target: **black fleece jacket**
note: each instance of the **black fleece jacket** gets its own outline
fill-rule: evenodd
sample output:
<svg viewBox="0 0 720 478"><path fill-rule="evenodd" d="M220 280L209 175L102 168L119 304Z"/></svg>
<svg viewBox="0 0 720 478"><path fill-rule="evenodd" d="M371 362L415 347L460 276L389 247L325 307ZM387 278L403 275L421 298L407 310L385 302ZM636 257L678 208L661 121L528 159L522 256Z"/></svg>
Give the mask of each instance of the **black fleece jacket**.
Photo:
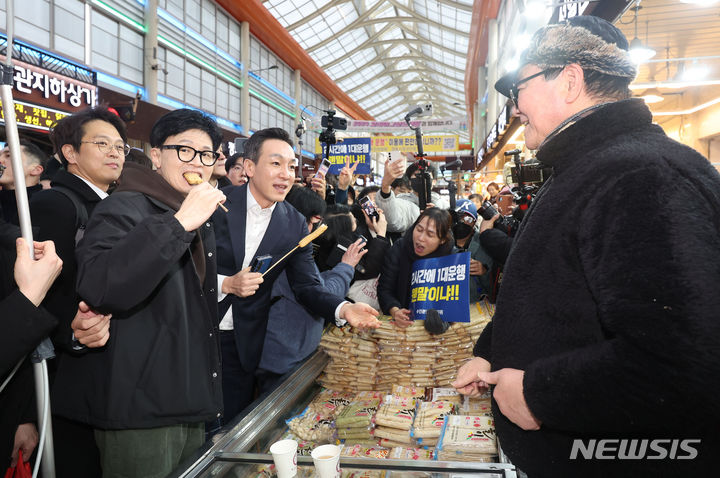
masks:
<svg viewBox="0 0 720 478"><path fill-rule="evenodd" d="M720 299L720 176L705 158L692 149L667 138L642 101L633 99L607 104L553 137L536 153L539 160L554 167L554 177L546 184L524 219L505 266L503 283L492 323L476 343L475 353L490 360L493 370L512 368L524 370L524 395L531 412L543 423L540 431L523 431L503 416L494 404L497 432L506 454L530 476L669 476L689 476L692 472L708 470L717 453L720 424ZM700 454L695 460L568 460L574 438L654 438L672 439L701 438Z"/></svg>

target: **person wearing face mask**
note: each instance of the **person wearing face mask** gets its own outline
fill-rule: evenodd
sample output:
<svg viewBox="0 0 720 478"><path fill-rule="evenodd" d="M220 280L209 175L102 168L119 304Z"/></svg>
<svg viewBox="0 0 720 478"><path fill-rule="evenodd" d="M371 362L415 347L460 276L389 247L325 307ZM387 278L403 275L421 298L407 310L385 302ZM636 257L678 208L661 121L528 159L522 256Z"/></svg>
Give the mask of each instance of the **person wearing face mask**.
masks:
<svg viewBox="0 0 720 478"><path fill-rule="evenodd" d="M475 204L467 199L457 200L452 231L455 238L455 246L462 252L469 251L471 255L470 264L470 303L476 302L484 296L491 296L493 284L489 273L493 268L493 260L483 248L480 242L479 234L475 229L477 218L477 210Z"/></svg>
<svg viewBox="0 0 720 478"><path fill-rule="evenodd" d="M413 321L409 307L411 300L411 277L414 262L420 259L439 257L454 253L451 216L448 211L433 207L423 211L415 222L408 230L402 238L395 242L390 250L385 256L385 260L378 284L378 300L384 314L390 315L398 327L408 327Z"/></svg>

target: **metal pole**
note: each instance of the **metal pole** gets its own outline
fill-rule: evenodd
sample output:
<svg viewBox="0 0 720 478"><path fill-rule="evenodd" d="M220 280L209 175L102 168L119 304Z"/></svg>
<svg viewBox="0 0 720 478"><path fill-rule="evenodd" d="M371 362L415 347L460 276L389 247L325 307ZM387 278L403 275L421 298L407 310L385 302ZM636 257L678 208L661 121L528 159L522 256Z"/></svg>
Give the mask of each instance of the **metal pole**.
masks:
<svg viewBox="0 0 720 478"><path fill-rule="evenodd" d="M5 122L5 130L13 167L18 214L22 235L27 243L31 256L34 260L33 239L26 186L20 148L12 90L13 84L13 68L12 64L14 23L14 2L10 0L6 2L7 43L6 52L6 60L2 70L2 82L0 86L0 92ZM49 396L44 393L48 388L48 380L45 359L54 356L52 345L47 337L38 347L33 354L33 369L34 373L38 414L38 423L41 433L45 427L45 444L42 451L41 463L44 478L55 478L55 470L51 420L42 411L50 409Z"/></svg>

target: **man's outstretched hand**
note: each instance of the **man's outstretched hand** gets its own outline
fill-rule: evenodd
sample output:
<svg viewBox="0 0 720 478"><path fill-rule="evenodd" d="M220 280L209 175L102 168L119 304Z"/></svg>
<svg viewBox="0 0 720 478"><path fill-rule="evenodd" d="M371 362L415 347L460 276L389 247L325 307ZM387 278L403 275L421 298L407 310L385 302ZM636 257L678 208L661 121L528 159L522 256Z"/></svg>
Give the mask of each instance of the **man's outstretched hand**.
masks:
<svg viewBox="0 0 720 478"><path fill-rule="evenodd" d="M343 305L340 311L340 318L344 319L354 327L361 330L378 328L381 325L377 318L381 314L366 303L348 303Z"/></svg>

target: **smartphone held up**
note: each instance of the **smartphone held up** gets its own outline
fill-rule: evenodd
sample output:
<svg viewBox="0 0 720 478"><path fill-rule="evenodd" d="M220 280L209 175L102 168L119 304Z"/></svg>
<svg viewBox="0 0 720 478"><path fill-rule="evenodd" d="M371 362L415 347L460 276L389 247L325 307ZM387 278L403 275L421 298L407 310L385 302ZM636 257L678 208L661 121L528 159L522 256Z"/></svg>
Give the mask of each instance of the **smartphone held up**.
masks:
<svg viewBox="0 0 720 478"><path fill-rule="evenodd" d="M368 196L364 196L364 197L360 199L359 203L364 212L367 214L371 221L374 219L379 221L379 215L376 207L374 203Z"/></svg>
<svg viewBox="0 0 720 478"><path fill-rule="evenodd" d="M323 159L323 160L314 176L315 178L324 177L325 177L331 165L331 163L327 158Z"/></svg>

